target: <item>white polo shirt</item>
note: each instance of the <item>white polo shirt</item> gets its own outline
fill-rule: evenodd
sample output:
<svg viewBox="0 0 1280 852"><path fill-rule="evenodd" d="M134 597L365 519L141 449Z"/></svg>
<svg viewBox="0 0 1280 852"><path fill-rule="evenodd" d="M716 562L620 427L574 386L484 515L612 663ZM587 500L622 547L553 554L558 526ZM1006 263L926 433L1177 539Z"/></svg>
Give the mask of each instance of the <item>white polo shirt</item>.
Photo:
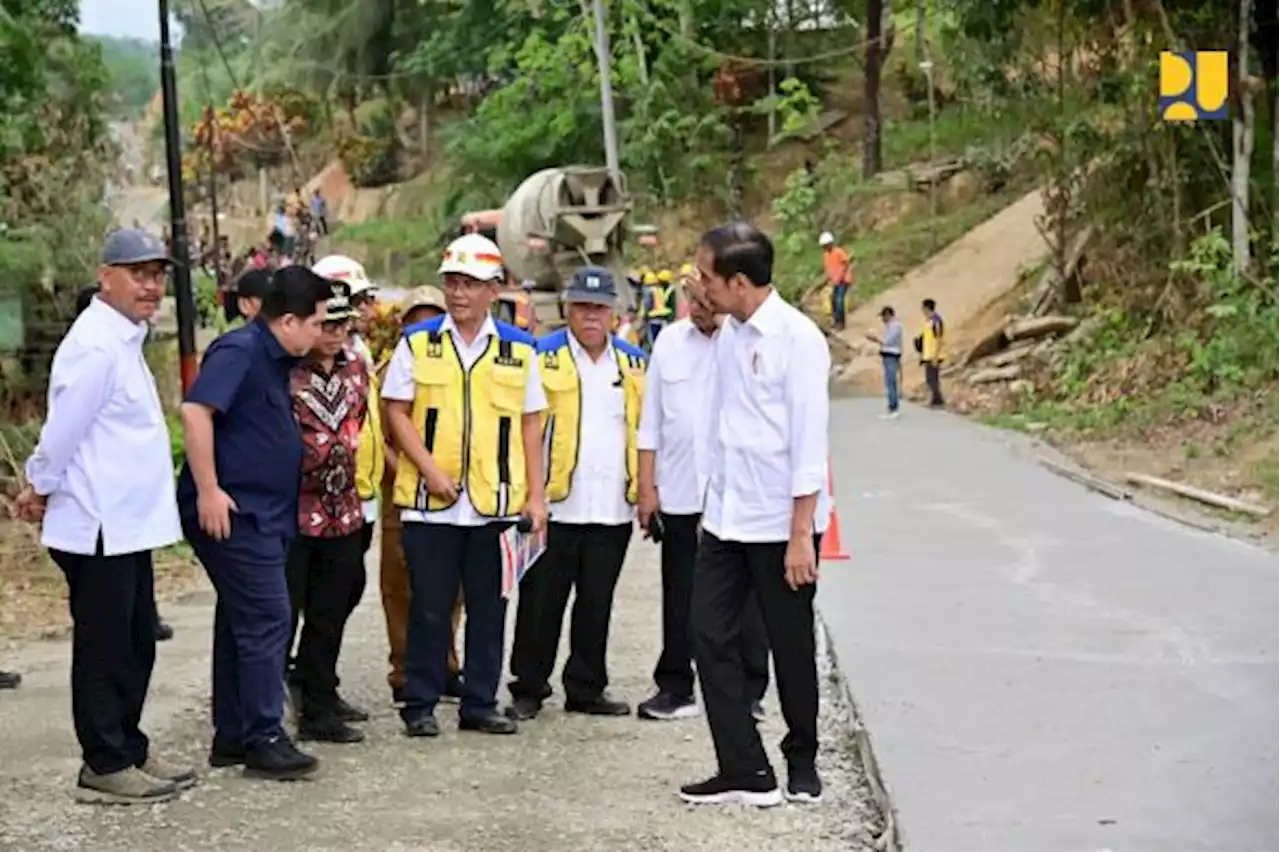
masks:
<svg viewBox="0 0 1280 852"><path fill-rule="evenodd" d="M566 500L550 505L550 519L559 523L620 525L632 522L635 508L626 501L626 443L625 390L616 352L610 342L598 360L593 360L571 332L567 331L569 348L578 373L581 393L578 458Z"/></svg>
<svg viewBox="0 0 1280 852"><path fill-rule="evenodd" d="M414 377L414 356L406 338L402 339L394 352L381 387L381 398L388 400L412 402L416 393ZM455 503L448 508L435 511L401 510L402 522L424 522L473 527L482 526L497 519L486 517L476 511L462 482L463 490ZM451 316L445 315L440 331L451 334L464 370L468 372L489 347L490 337L497 337L497 329L491 317L487 317L473 341L469 345L463 340ZM536 413L545 409L547 404L536 358L533 358L527 373L524 397L524 414Z"/></svg>
<svg viewBox="0 0 1280 852"><path fill-rule="evenodd" d="M715 381L715 333L708 335L699 330L688 317L670 324L656 340L649 360L638 441L639 449L656 452L655 475L661 509L664 513L682 515L700 513L703 507L708 473L707 443L712 417L708 404Z"/></svg>
<svg viewBox="0 0 1280 852"><path fill-rule="evenodd" d="M95 296L59 345L52 362L47 413L38 446L26 464L24 473L37 494L48 496L41 540L46 547L79 555L94 555L100 534L105 557L154 550L182 539L176 496L170 437L153 376L142 354L148 324L135 323Z"/></svg>
<svg viewBox="0 0 1280 852"><path fill-rule="evenodd" d="M709 479L702 528L723 540L747 543L788 542L795 497L818 494L813 532L825 532L829 519L830 501L827 486L830 353L825 338L814 323L773 291L750 318L743 323L727 317L715 341L717 379L710 397L711 434L708 441Z"/></svg>

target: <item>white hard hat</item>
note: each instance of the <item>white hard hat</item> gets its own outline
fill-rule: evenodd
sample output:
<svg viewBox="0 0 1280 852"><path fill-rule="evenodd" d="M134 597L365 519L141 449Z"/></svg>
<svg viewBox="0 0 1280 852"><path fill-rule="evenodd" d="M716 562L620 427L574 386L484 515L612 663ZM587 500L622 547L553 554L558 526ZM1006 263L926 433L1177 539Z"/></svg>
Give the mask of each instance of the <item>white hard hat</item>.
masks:
<svg viewBox="0 0 1280 852"><path fill-rule="evenodd" d="M334 254L326 256L315 263L312 267L312 271L325 278L344 282L348 287L350 296L354 297L376 288L375 284L369 279L363 265L348 256Z"/></svg>
<svg viewBox="0 0 1280 852"><path fill-rule="evenodd" d="M823 247L834 244L835 240L833 234L830 232L822 232L818 241L819 245Z"/></svg>
<svg viewBox="0 0 1280 852"><path fill-rule="evenodd" d="M479 234L466 234L455 239L446 249L438 271L441 275L452 273L462 274L481 281L491 281L503 277L503 261L500 250L493 241Z"/></svg>

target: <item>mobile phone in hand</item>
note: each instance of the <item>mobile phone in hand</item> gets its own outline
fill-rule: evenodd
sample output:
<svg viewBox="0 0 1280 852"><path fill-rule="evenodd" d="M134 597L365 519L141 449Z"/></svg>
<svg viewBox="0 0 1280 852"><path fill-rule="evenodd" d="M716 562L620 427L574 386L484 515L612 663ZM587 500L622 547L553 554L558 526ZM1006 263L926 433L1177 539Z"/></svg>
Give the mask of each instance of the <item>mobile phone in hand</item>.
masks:
<svg viewBox="0 0 1280 852"><path fill-rule="evenodd" d="M648 526L648 532L650 539L656 543L661 543L665 529L660 513L655 512L650 518Z"/></svg>

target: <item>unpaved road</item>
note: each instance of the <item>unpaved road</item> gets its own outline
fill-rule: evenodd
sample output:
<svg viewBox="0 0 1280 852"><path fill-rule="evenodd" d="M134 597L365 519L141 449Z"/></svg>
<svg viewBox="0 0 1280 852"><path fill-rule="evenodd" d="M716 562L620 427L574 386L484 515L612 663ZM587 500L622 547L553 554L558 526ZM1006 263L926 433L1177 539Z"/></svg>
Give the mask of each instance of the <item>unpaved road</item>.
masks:
<svg viewBox="0 0 1280 852"><path fill-rule="evenodd" d="M842 339L859 352L842 371L841 379L864 391L880 392L882 369L875 345L864 340L867 330L881 328L879 314L884 305L892 306L902 323L907 343L923 329L922 300L934 298L950 332L979 316L988 305L1018 285L1020 271L1040 261L1049 250L1035 223L1043 211L1042 197L1038 188L1010 205L935 254L887 290L857 308L848 317ZM907 385L918 383L919 371L907 371Z"/></svg>
<svg viewBox="0 0 1280 852"><path fill-rule="evenodd" d="M24 671L24 687L0 695L0 850L164 850L271 850L421 850L434 852L855 852L868 849L880 823L861 769L849 752L849 711L833 678L823 678L824 749L819 762L827 784L827 800L817 807L785 806L766 811L685 806L674 796L677 784L701 777L714 766L704 718L667 723L566 716L555 699L546 714L511 738L458 733L453 706L445 704L440 715L444 734L436 741L412 741L402 736L384 681L385 638L374 570L368 588L349 630L341 667L344 694L374 711L363 745L315 747L324 762L323 775L314 781L283 785L243 780L232 770L203 771L202 784L174 803L138 809L105 809L74 804L70 789L79 763L69 713L67 642L36 643L4 653L5 667ZM207 719L211 594L164 608L178 633L173 641L161 645L146 718L146 728L165 753L200 764L211 736ZM636 540L621 582L613 622L611 665L615 695L634 701L646 696L658 648L660 585L655 546ZM774 746L783 733L774 695L769 697L770 717L762 729L777 766L783 765Z"/></svg>

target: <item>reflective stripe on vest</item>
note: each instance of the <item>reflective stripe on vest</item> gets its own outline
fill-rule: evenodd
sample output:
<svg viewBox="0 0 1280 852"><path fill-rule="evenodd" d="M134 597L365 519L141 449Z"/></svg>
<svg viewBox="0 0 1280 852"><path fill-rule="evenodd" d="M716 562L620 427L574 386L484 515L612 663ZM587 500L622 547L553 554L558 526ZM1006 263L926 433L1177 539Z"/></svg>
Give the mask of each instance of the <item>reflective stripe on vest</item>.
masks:
<svg viewBox="0 0 1280 852"><path fill-rule="evenodd" d="M487 517L506 517L520 513L526 504L528 489L520 421L523 415L526 379L536 352L527 337L510 326L500 325L498 335L489 339L487 347L468 372L464 369L452 335L442 330L440 321L432 321L418 330L411 330L408 340L414 357L415 394L410 417L423 444L443 473L462 485L478 514ZM431 512L448 508L455 503L430 493L416 466L403 453L399 455L395 485L396 506Z"/></svg>
<svg viewBox="0 0 1280 852"><path fill-rule="evenodd" d="M563 337L563 342L554 348L541 352L539 365L549 407L544 416L544 448L547 460L546 496L549 502L561 502L568 497L578 460L581 436L581 388L578 372L566 336L561 331L556 337ZM628 344L615 336L613 349L623 380L626 433L626 500L632 504L636 503L638 487L638 459L637 436L644 386L645 359Z"/></svg>

